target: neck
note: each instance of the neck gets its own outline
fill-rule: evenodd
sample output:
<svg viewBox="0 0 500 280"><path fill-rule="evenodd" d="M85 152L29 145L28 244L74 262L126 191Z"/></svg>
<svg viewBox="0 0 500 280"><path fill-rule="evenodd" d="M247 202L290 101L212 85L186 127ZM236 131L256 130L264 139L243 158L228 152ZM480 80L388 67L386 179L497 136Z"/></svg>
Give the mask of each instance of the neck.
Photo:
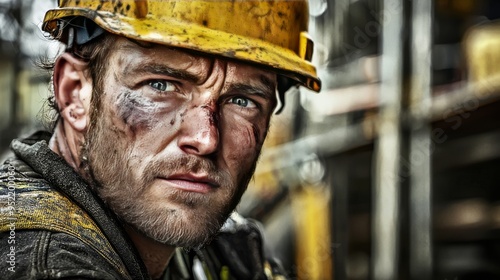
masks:
<svg viewBox="0 0 500 280"><path fill-rule="evenodd" d="M72 135L67 135L65 128L64 121L62 120L58 122L58 123L54 131L54 134L50 140L49 145L50 149L60 156L71 166L77 171L80 163L78 156L79 150L79 145L75 141L71 141L68 137Z"/></svg>
<svg viewBox="0 0 500 280"><path fill-rule="evenodd" d="M138 232L132 228L126 225L126 230L129 236L138 250L140 255L142 259L145 264L149 274L153 279L159 279L163 274L169 262L175 251L175 247L163 244L156 241Z"/></svg>

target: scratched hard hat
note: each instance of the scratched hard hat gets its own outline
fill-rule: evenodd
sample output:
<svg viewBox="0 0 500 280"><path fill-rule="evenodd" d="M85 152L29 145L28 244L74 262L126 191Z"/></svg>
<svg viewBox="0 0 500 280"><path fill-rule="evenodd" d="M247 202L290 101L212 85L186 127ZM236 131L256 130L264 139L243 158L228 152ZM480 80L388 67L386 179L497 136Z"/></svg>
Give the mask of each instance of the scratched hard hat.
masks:
<svg viewBox="0 0 500 280"><path fill-rule="evenodd" d="M316 92L320 90L321 84L311 60L313 44L307 33L308 25L308 7L307 0L264 0L260 1L250 0L134 0L59 0L59 9L49 10L46 14L42 29L58 39L63 37L70 18L83 17L91 20L108 32L134 39L187 49L249 62L273 69L279 73Z"/></svg>

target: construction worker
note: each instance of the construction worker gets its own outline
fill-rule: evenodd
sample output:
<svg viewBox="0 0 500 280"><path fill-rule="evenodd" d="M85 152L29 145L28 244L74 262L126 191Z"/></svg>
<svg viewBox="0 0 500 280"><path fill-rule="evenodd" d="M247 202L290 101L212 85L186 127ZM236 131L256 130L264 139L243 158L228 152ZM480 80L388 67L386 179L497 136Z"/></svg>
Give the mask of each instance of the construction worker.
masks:
<svg viewBox="0 0 500 280"><path fill-rule="evenodd" d="M233 213L252 175L274 111L286 90L293 86L303 86L319 92L320 82L311 63L313 42L307 37L308 12L306 0L245 1L137 0L59 0L59 8L47 11L42 29L66 45L66 50L55 59L52 70L53 106L59 113L52 132L38 132L27 138L14 140L11 145L12 154L0 168L0 193L1 197L0 240L2 279L269 279L281 277L278 265L264 253L262 238L257 224Z"/></svg>

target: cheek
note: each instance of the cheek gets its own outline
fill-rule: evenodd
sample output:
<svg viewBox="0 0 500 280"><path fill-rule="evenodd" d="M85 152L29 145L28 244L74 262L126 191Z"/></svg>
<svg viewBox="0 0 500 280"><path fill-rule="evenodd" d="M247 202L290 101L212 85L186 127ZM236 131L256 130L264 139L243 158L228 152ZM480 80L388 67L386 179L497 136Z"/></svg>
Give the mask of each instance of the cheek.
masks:
<svg viewBox="0 0 500 280"><path fill-rule="evenodd" d="M151 101L147 99L132 91L127 90L122 93L117 97L116 104L117 115L124 124L134 131L138 129L145 128L150 128L155 125L155 118L152 117L158 109L156 105Z"/></svg>
<svg viewBox="0 0 500 280"><path fill-rule="evenodd" d="M110 137L109 141L114 142L115 147L120 146L130 160L130 165L134 165L132 169L142 170L143 163L164 149L164 147L170 143L175 135L181 122L180 119L179 108L172 108L180 105L164 102L157 102L145 97L139 92L131 90L123 87L113 98L109 98L107 104L111 104L108 111L108 125L104 128L111 132L116 137Z"/></svg>
<svg viewBox="0 0 500 280"><path fill-rule="evenodd" d="M161 131L165 132L177 123L176 115L177 116L172 104L159 102L155 102L150 99L143 96L138 92L129 90L125 90L118 95L115 101L115 115L117 116L118 122L117 127L129 134L133 135L147 133L153 133Z"/></svg>
<svg viewBox="0 0 500 280"><path fill-rule="evenodd" d="M247 120L234 118L230 120L225 119L221 122L223 129L222 144L223 154L227 164L230 169L242 168L245 170L253 165L259 154L265 137L266 127L266 123L252 123Z"/></svg>

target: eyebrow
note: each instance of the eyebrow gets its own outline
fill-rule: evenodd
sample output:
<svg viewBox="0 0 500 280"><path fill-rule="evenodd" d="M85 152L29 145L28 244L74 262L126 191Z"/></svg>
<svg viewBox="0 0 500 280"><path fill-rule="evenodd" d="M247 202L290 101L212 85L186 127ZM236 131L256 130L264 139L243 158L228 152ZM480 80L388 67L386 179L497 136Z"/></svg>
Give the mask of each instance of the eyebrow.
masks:
<svg viewBox="0 0 500 280"><path fill-rule="evenodd" d="M166 75L178 79L183 80L194 83L200 83L201 77L184 70L177 69L169 67L165 65L159 64L141 63L133 67L129 68L124 71L124 74L128 75L135 74L133 75L142 74L151 74Z"/></svg>

